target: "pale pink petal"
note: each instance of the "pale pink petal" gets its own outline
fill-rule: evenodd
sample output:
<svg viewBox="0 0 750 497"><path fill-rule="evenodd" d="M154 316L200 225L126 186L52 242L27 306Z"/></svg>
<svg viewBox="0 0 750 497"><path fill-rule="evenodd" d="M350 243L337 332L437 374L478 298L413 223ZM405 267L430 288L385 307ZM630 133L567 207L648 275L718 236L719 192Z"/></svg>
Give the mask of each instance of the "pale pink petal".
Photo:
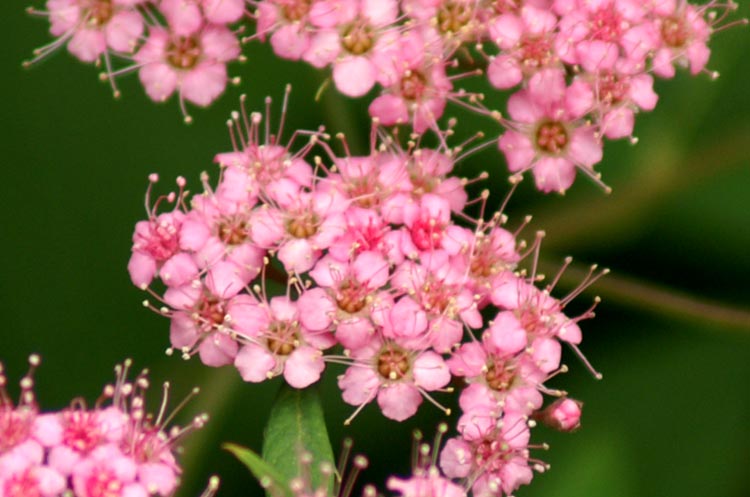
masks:
<svg viewBox="0 0 750 497"><path fill-rule="evenodd" d="M153 100L157 102L165 101L174 91L177 85L178 79L177 72L165 63L150 63L139 69L139 78L148 96Z"/></svg>
<svg viewBox="0 0 750 497"><path fill-rule="evenodd" d="M487 68L487 75L490 82L496 89L509 89L519 84L523 78L523 74L520 65L516 59L507 55L499 55L490 61L490 63Z"/></svg>
<svg viewBox="0 0 750 497"><path fill-rule="evenodd" d="M240 374L243 380L256 383L264 381L268 379L268 374L273 370L276 365L276 361L273 355L263 348L253 344L249 344L242 347L236 357L234 363Z"/></svg>
<svg viewBox="0 0 750 497"><path fill-rule="evenodd" d="M97 60L100 55L106 51L106 40L103 32L96 29L78 29L68 44L68 50L80 60L84 62L93 62Z"/></svg>
<svg viewBox="0 0 750 497"><path fill-rule="evenodd" d="M130 277L133 284L138 287L144 289L149 286L155 275L157 270L157 264L152 256L138 252L133 252L127 266Z"/></svg>
<svg viewBox="0 0 750 497"><path fill-rule="evenodd" d="M321 69L334 62L336 58L341 51L341 43L339 33L334 30L322 30L313 35L310 40L309 45L302 56L302 59L317 68Z"/></svg>
<svg viewBox="0 0 750 497"><path fill-rule="evenodd" d="M607 138L612 139L617 139L626 137L633 134L635 116L633 110L624 106L620 106L606 113L603 117L600 123L600 129Z"/></svg>
<svg viewBox="0 0 750 497"><path fill-rule="evenodd" d="M248 282L242 278L242 271L235 263L228 261L220 261L211 267L208 272L205 281L206 286L212 294L223 299L228 299L236 295L243 290Z"/></svg>
<svg viewBox="0 0 750 497"><path fill-rule="evenodd" d="M280 248L278 252L278 259L283 263L286 270L292 272L302 273L306 272L313 267L317 258L308 240L304 239L291 239L284 243Z"/></svg>
<svg viewBox="0 0 750 497"><path fill-rule="evenodd" d="M180 87L180 94L187 100L199 106L207 106L223 92L226 86L227 80L227 73L225 64L205 61L184 75Z"/></svg>
<svg viewBox="0 0 750 497"><path fill-rule="evenodd" d="M381 387L377 397L378 403L385 417L398 421L403 421L416 414L419 406L422 402L422 397L416 388L409 384L399 383Z"/></svg>
<svg viewBox="0 0 750 497"><path fill-rule="evenodd" d="M360 7L361 14L370 20L370 23L374 26L382 26L394 23L398 17L399 5L396 0L361 0Z"/></svg>
<svg viewBox="0 0 750 497"><path fill-rule="evenodd" d="M569 157L577 164L590 167L602 160L603 153L602 148L602 144L600 140L596 138L593 128L589 127L577 128L572 134L569 147Z"/></svg>
<svg viewBox="0 0 750 497"><path fill-rule="evenodd" d="M313 331L326 330L331 326L332 320L332 316L335 315L336 307L331 298L322 288L313 288L304 292L297 301L300 321L305 328Z"/></svg>
<svg viewBox="0 0 750 497"><path fill-rule="evenodd" d="M387 126L405 123L409 121L409 113L405 101L394 95L386 94L375 98L368 108L371 116L379 119L381 124Z"/></svg>
<svg viewBox="0 0 750 497"><path fill-rule="evenodd" d="M186 312L176 312L172 317L170 324L170 341L172 346L179 349L192 347L198 340L199 332L195 323L191 317Z"/></svg>
<svg viewBox="0 0 750 497"><path fill-rule="evenodd" d="M450 370L441 356L433 352L428 351L422 353L414 360L413 367L413 373L415 385L429 391L437 390L444 387L450 382L451 378Z"/></svg>
<svg viewBox="0 0 750 497"><path fill-rule="evenodd" d="M535 157L536 153L530 140L527 136L517 132L508 130L500 138L498 142L499 149L504 153L508 167L511 172L520 172L528 169Z"/></svg>
<svg viewBox="0 0 750 497"><path fill-rule="evenodd" d="M443 449L440 454L440 467L445 475L450 478L463 478L468 476L471 470L473 462L471 446L465 441L459 438L452 438L447 440Z"/></svg>
<svg viewBox="0 0 750 497"><path fill-rule="evenodd" d="M377 375L372 369L354 366L348 368L345 373L338 378L338 385L342 392L342 397L345 402L351 405L357 406L371 401L375 396L379 388L380 382Z"/></svg>
<svg viewBox="0 0 750 497"><path fill-rule="evenodd" d="M240 54L240 49L239 42L234 32L222 26L209 26L202 31L201 36L201 47L204 57L220 62L228 62L236 59ZM227 0L218 0L222 2Z"/></svg>
<svg viewBox="0 0 750 497"><path fill-rule="evenodd" d="M351 97L359 97L365 95L374 86L376 78L375 66L365 57L351 56L353 57L347 57L335 64L333 70L333 80L338 90L344 94Z"/></svg>
<svg viewBox="0 0 750 497"><path fill-rule="evenodd" d="M500 356L511 356L524 349L527 345L527 337L526 332L521 323L512 312L501 312L496 316L488 330L484 336L485 342L490 352Z"/></svg>
<svg viewBox="0 0 750 497"><path fill-rule="evenodd" d="M159 273L162 280L165 284L171 287L176 287L181 286L193 280L198 276L199 270L192 257L186 253L178 253L165 262Z"/></svg>
<svg viewBox="0 0 750 497"><path fill-rule="evenodd" d="M289 356L284 367L284 377L288 384L295 388L304 388L318 381L325 367L321 351L312 347L306 346L295 349Z"/></svg>
<svg viewBox="0 0 750 497"><path fill-rule="evenodd" d="M291 24L283 26L273 33L270 41L275 54L283 58L294 60L299 60L308 49L310 43L309 36L302 30L301 25Z"/></svg>
<svg viewBox="0 0 750 497"><path fill-rule="evenodd" d="M116 51L130 53L135 49L138 39L143 31L143 18L137 11L120 11L113 16L107 24L105 29L105 33L107 45Z"/></svg>
<svg viewBox="0 0 750 497"><path fill-rule="evenodd" d="M149 489L153 489L162 496L167 496L172 494L177 484L177 476L172 468L166 464L156 463L147 463L149 462L138 465L138 481Z"/></svg>
<svg viewBox="0 0 750 497"><path fill-rule="evenodd" d="M46 447L51 447L60 444L62 441L63 428L60 422L60 417L56 414L44 414L36 416L33 422L32 429L32 437Z"/></svg>
<svg viewBox="0 0 750 497"><path fill-rule="evenodd" d="M533 173L536 185L539 190L546 193L553 192L563 192L571 186L574 180L576 171L575 166L570 160L560 157L543 157L536 162L533 167Z"/></svg>
<svg viewBox="0 0 750 497"><path fill-rule="evenodd" d="M208 21L215 24L224 24L236 22L241 19L244 13L245 5L245 0L202 0L203 11Z"/></svg>
<svg viewBox="0 0 750 497"><path fill-rule="evenodd" d="M205 365L213 367L219 367L232 363L237 354L238 346L237 342L227 335L218 332L214 332L200 343L199 350L199 355L201 360Z"/></svg>

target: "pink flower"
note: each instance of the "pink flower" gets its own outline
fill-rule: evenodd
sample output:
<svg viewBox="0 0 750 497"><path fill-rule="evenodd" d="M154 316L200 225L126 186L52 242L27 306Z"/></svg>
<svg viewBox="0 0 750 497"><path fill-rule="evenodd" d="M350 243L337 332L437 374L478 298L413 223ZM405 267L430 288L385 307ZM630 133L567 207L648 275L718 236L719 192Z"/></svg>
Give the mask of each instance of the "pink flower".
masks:
<svg viewBox="0 0 750 497"><path fill-rule="evenodd" d="M166 397L157 417L147 413L144 399L149 383L145 371L131 381L128 377L130 360L116 367L116 382L105 387L96 407L88 409L81 398L74 400L70 408L57 412L36 416L24 440L6 437L9 433L5 428L11 426L5 410L12 407L7 404L7 395L4 389L5 379L0 365L0 430L0 497L55 497L68 494L80 497L147 497L153 494L168 497L174 494L180 470L174 457L175 443L191 430L202 427L207 419L205 415L196 416L193 421L177 430L167 430L164 419L172 419L166 412ZM24 402L19 408L35 407L31 375L39 360L37 356L30 356L31 370L21 383Z"/></svg>
<svg viewBox="0 0 750 497"><path fill-rule="evenodd" d="M378 404L385 416L396 421L402 421L414 415L422 401L422 396L426 396L430 392L444 388L450 381L451 376L447 366L441 356L429 350L407 348L399 344L399 339L376 335L368 345L351 352L354 362L338 380L344 402L358 407L355 413L349 418L348 422L366 405L377 398Z"/></svg>
<svg viewBox="0 0 750 497"><path fill-rule="evenodd" d="M556 191L562 193L572 185L577 167L598 182L598 177L593 171L593 165L600 161L602 156L602 145L596 136L594 128L580 120L593 104L593 96L588 85L574 83L567 88L561 71L549 69L540 72L531 79L527 90L522 90L512 95L508 103L509 114L514 120L511 130L505 132L499 139L498 146L505 155L510 171L520 174L531 169L534 176L537 188L544 192Z"/></svg>
<svg viewBox="0 0 750 497"><path fill-rule="evenodd" d="M509 13L494 17L489 26L489 35L502 50L498 56L491 58L487 71L488 80L495 88L502 89L512 88L525 79L529 79L540 70L561 65L554 44L554 36L557 26L557 17L548 10L526 5L521 8L520 16Z"/></svg>
<svg viewBox="0 0 750 497"><path fill-rule="evenodd" d="M238 40L233 32L221 25L208 25L189 35L181 35L173 31L160 27L150 27L149 37L143 46L134 56L135 61L140 65L139 76L148 96L155 101L164 101L177 90L181 104L184 99L200 106L207 106L223 92L228 80L226 67L227 63L238 58L240 51ZM183 106L184 117L189 118Z"/></svg>
<svg viewBox="0 0 750 497"><path fill-rule="evenodd" d="M309 330L301 324L297 304L285 297L274 297L267 303L261 303L246 297L238 311L233 314L233 321L237 330L242 333L247 342L238 353L234 363L244 380L258 383L282 374L287 382L295 388L304 388L318 381L325 367L322 350L332 346L334 342L327 332Z"/></svg>
<svg viewBox="0 0 750 497"><path fill-rule="evenodd" d="M391 56L393 63L393 74L388 82L380 82L385 88L382 94L373 100L369 107L369 112L372 117L379 119L380 123L387 126L399 124L410 124L416 133L422 133L429 128L437 128L437 121L443 114L448 97L453 87L445 72L445 63L439 58L435 59L434 55L425 49L433 48L436 41L434 33L425 30L419 33L412 31L401 37L397 52Z"/></svg>
<svg viewBox="0 0 750 497"><path fill-rule="evenodd" d="M102 56L109 58L109 52L124 54L133 52L142 33L144 24L141 14L134 6L141 1L125 0L47 0L47 9L51 24L50 33L58 38L56 42L37 51L35 60L41 59L66 41L68 49L75 57L84 62L94 62Z"/></svg>
<svg viewBox="0 0 750 497"><path fill-rule="evenodd" d="M157 272L169 263L166 273L175 275L178 281L188 280L197 275L197 271L193 271L188 261L184 261L182 265L176 260L170 264L171 259L181 254L179 244L180 229L185 215L179 210L177 202L171 212L157 214L157 210L160 204L164 202L174 203L176 196L173 192L166 196L159 197L152 207L150 198L153 185L158 181L158 175L152 174L149 178L149 185L146 195L146 207L148 219L137 223L133 237L132 254L128 264L128 269L132 283L142 289L147 289ZM179 193L181 197L185 183L183 178L178 178Z"/></svg>
<svg viewBox="0 0 750 497"><path fill-rule="evenodd" d="M449 439L440 455L440 467L449 478L470 478L474 495L486 497L511 494L519 487L530 482L533 477L532 469L529 464L528 444L529 440L529 430L523 418L507 416L498 421L498 425L481 438L469 441L458 438Z"/></svg>

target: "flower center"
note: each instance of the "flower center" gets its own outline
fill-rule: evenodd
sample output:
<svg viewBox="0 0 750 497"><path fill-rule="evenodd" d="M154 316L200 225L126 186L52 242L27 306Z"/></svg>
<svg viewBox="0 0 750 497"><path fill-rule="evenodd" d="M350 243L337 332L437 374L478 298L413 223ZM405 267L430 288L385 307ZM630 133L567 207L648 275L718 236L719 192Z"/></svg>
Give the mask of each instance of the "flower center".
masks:
<svg viewBox="0 0 750 497"><path fill-rule="evenodd" d="M102 26L110 20L113 14L114 9L112 5L112 0L94 0L89 3L87 11L88 21L91 25L98 26Z"/></svg>
<svg viewBox="0 0 750 497"><path fill-rule="evenodd" d="M681 48L687 43L690 33L688 27L684 21L684 19L673 17L663 19L661 27L661 32L662 38L667 45L674 48Z"/></svg>
<svg viewBox="0 0 750 497"><path fill-rule="evenodd" d="M342 46L350 53L354 55L361 55L369 51L372 47L374 43L374 36L372 28L367 24L359 22L355 22L345 29L342 38Z"/></svg>
<svg viewBox="0 0 750 497"><path fill-rule="evenodd" d="M218 225L218 235L222 242L228 245L241 245L248 237L248 224L246 218L243 216L236 215L232 216L224 216Z"/></svg>
<svg viewBox="0 0 750 497"><path fill-rule="evenodd" d="M413 243L421 250L431 250L441 246L442 234L442 227L438 225L435 219L430 218L424 219L425 218L416 220L412 227L410 232Z"/></svg>
<svg viewBox="0 0 750 497"><path fill-rule="evenodd" d="M384 378L390 380L397 380L402 378L408 373L410 368L409 357L407 352L393 344L388 344L383 349L378 356L377 367L378 373Z"/></svg>
<svg viewBox="0 0 750 497"><path fill-rule="evenodd" d="M287 222L287 232L292 236L296 238L302 238L300 239L308 238L316 234L318 230L318 218L313 212L305 212L295 218L289 219Z"/></svg>
<svg viewBox="0 0 750 497"><path fill-rule="evenodd" d="M345 282L339 287L336 298L337 305L342 310L350 314L356 313L362 310L366 305L366 299L365 288L361 287L356 281L350 279Z"/></svg>
<svg viewBox="0 0 750 497"><path fill-rule="evenodd" d="M439 9L437 15L437 26L441 33L458 33L469 24L473 16L473 11L468 3L453 1L450 0L443 3Z"/></svg>
<svg viewBox="0 0 750 497"><path fill-rule="evenodd" d="M282 15L287 21L293 22L302 20L309 12L311 4L311 0L293 0L284 2L281 8Z"/></svg>
<svg viewBox="0 0 750 497"><path fill-rule="evenodd" d="M427 87L427 79L420 71L408 71L401 80L400 85L401 94L405 99L414 101L421 99L425 92Z"/></svg>
<svg viewBox="0 0 750 497"><path fill-rule="evenodd" d="M87 480L85 485L87 497L120 497L122 492L123 485L117 478L112 470L101 468L92 473Z"/></svg>
<svg viewBox="0 0 750 497"><path fill-rule="evenodd" d="M521 41L520 54L521 52L521 62L524 67L528 69L536 69L548 66L551 62L554 53L551 41L548 36L525 36Z"/></svg>
<svg viewBox="0 0 750 497"><path fill-rule="evenodd" d="M565 127L562 123L555 121L549 121L540 125L536 133L536 144L539 149L550 154L558 154L568 145L568 135Z"/></svg>
<svg viewBox="0 0 750 497"><path fill-rule="evenodd" d="M223 303L218 298L204 296L199 302L197 311L200 321L200 325L202 330L207 333L213 330L214 328L222 325L225 318L225 311Z"/></svg>
<svg viewBox="0 0 750 497"><path fill-rule="evenodd" d="M64 424L63 437L63 444L81 453L87 453L98 445L103 438L98 421L96 412L91 412L80 409L65 410L62 415Z"/></svg>
<svg viewBox="0 0 750 497"><path fill-rule="evenodd" d="M615 11L613 7L609 6L601 9L594 13L591 19L591 35L593 39L610 42L615 41L620 37L622 32L623 22L619 14Z"/></svg>
<svg viewBox="0 0 750 497"><path fill-rule="evenodd" d="M149 220L148 236L138 235L135 248L146 252L159 262L163 262L170 258L179 250L179 241L178 237L179 229L173 222L162 219L155 219Z"/></svg>
<svg viewBox="0 0 750 497"><path fill-rule="evenodd" d="M507 443L502 440L493 440L491 441L484 441L477 446L475 458L478 467L482 467L485 471L492 472L501 470L505 464L512 456Z"/></svg>
<svg viewBox="0 0 750 497"><path fill-rule="evenodd" d="M270 351L276 355L285 356L290 354L296 349L299 344L299 328L297 324L281 321L277 321L270 324L268 331L269 335L267 339L267 345Z"/></svg>
<svg viewBox="0 0 750 497"><path fill-rule="evenodd" d="M3 493L4 497L40 497L41 493L38 486L39 482L32 474L31 468L25 470L25 471L6 480L3 487Z"/></svg>
<svg viewBox="0 0 750 497"><path fill-rule="evenodd" d="M616 104L622 101L627 95L629 89L629 85L626 80L620 78L614 73L608 72L600 76L598 83L599 98L601 102L610 105Z"/></svg>
<svg viewBox="0 0 750 497"><path fill-rule="evenodd" d="M186 70L191 69L197 64L201 56L202 51L199 41L194 37L186 37L179 36L171 38L166 48L166 56L167 60L174 68Z"/></svg>
<svg viewBox="0 0 750 497"><path fill-rule="evenodd" d="M490 388L497 391L505 391L509 389L513 382L515 375L513 372L502 367L502 365L492 364L485 374L485 380Z"/></svg>

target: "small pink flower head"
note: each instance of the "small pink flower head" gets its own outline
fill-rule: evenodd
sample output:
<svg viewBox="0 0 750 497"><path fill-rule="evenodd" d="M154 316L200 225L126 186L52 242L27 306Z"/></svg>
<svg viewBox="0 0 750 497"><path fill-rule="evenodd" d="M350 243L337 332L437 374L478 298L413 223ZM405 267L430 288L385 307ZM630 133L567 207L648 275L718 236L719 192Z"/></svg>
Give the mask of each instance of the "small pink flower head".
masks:
<svg viewBox="0 0 750 497"><path fill-rule="evenodd" d="M246 299L234 314L233 321L236 330L242 334L244 344L233 362L245 381L258 383L282 374L287 383L296 388L304 388L318 381L325 367L322 350L332 346L334 342L327 330L315 331L307 329L300 321L298 303L281 296L272 298L269 302L259 302L246 295Z"/></svg>
<svg viewBox="0 0 750 497"><path fill-rule="evenodd" d="M5 497L56 497L66 490L66 479L60 474L47 466L32 463L28 461L21 462L17 464L4 466L0 465L0 496Z"/></svg>
<svg viewBox="0 0 750 497"><path fill-rule="evenodd" d="M491 18L489 29L489 36L502 50L500 54L491 58L487 70L488 79L496 89L509 89L530 78L539 71L546 68L557 67L561 64L554 45L554 38L557 27L557 17L547 9L537 8L531 5L526 5L520 9L520 15L508 13Z"/></svg>
<svg viewBox="0 0 750 497"><path fill-rule="evenodd" d="M501 136L498 143L500 150L504 153L511 172L518 174L532 170L537 188L544 192L556 191L562 194L573 184L577 168L600 184L599 175L593 171L593 166L602 159L602 145L593 127L581 120L593 105L593 95L587 85L574 83L570 87L566 86L563 72L555 69L547 69L537 73L530 81L527 89L519 91L510 97L508 104L509 113L514 121L510 125L511 129Z"/></svg>
<svg viewBox="0 0 750 497"><path fill-rule="evenodd" d="M382 94L373 100L369 107L370 115L384 125L410 124L417 134L437 126L437 121L443 114L447 100L454 87L445 72L445 62L439 54L430 52L441 42L435 39L435 33L427 31L419 32L414 30L401 37L397 53L393 55L394 74L388 82L380 82L385 88Z"/></svg>
<svg viewBox="0 0 750 497"><path fill-rule="evenodd" d="M144 26L144 20L137 6L143 0L47 0L47 12L38 12L32 9L32 13L48 16L50 20L50 33L57 37L56 41L36 50L34 54L35 58L25 64L32 64L44 58L66 43L69 52L83 62L94 62L104 57L109 64L111 53L120 55L131 54L136 48Z"/></svg>
<svg viewBox="0 0 750 497"><path fill-rule="evenodd" d="M373 337L369 344L351 352L353 364L337 379L344 401L357 407L356 412L346 421L347 425L364 406L376 399L384 415L397 421L402 421L414 415L425 396L432 400L428 392L439 391L449 384L451 377L450 372L442 357L436 353L425 348L408 347L403 345L404 339L395 336L394 330L387 331L388 327L393 327L394 321L393 311L383 311L388 315L389 323L382 333ZM410 322L396 318L396 322L409 327ZM451 411L432 401L448 413Z"/></svg>
<svg viewBox="0 0 750 497"><path fill-rule="evenodd" d="M448 439L440 455L440 467L449 478L467 478L472 482L472 492L478 496L493 496L510 495L522 485L529 484L533 477L532 467L542 472L546 469L546 465L534 461L529 455L529 429L524 418L507 415L497 421L497 425L480 438L469 441L459 437Z"/></svg>
<svg viewBox="0 0 750 497"><path fill-rule="evenodd" d="M132 381L128 381L129 359L115 367L116 382L104 388L102 395L93 408L88 409L82 399L75 399L69 409L35 416L20 438L15 417L8 417L8 410L32 409L36 415L36 405L31 388L31 373L22 380L22 402L14 409L4 390L5 378L0 368L0 488L0 497L55 497L74 494L79 497L146 497L150 495L172 496L176 488L180 471L174 456L175 445L188 432L204 425L207 415L196 416L186 427L168 430L165 425L176 413L165 418L169 383L164 384L165 397L157 417L145 411L145 394L149 384L145 370ZM40 361L36 355L29 358L33 370Z"/></svg>
<svg viewBox="0 0 750 497"><path fill-rule="evenodd" d="M543 423L559 431L568 432L577 430L580 426L582 403L576 400L564 397L551 404L540 413L538 417Z"/></svg>
<svg viewBox="0 0 750 497"><path fill-rule="evenodd" d="M652 62L653 70L656 75L665 78L672 78L675 73L674 65L678 64L689 68L691 74L695 75L704 71L710 56L710 50L707 45L711 32L721 28L715 25L724 19L729 10L733 10L737 6L733 2L722 4L715 1L709 1L706 5L694 6L685 1L668 1L662 0L655 3L655 13L654 30L658 32L658 40Z"/></svg>
<svg viewBox="0 0 750 497"><path fill-rule="evenodd" d="M132 254L128 264L128 270L133 284L144 290L149 286L158 272L163 269L162 280L165 275L170 275L164 282L180 285L198 275L196 266L184 259L184 254L180 250L179 238L184 215L178 208L183 198L184 179L178 178L178 193L174 192L158 197L152 207L151 194L153 186L158 180L158 175L152 173L149 177L149 184L146 194L146 208L148 219L137 222L133 236ZM158 210L162 203L172 203L175 207L170 211L159 214Z"/></svg>
<svg viewBox="0 0 750 497"><path fill-rule="evenodd" d="M239 41L232 31L221 25L206 24L194 32L182 35L170 28L151 27L148 38L144 44L134 56L134 60L139 64L139 77L149 97L156 102L165 101L177 90L182 111L187 122L192 121L184 106L185 100L204 107L215 100L224 90L228 81L226 64L238 58L240 54Z"/></svg>

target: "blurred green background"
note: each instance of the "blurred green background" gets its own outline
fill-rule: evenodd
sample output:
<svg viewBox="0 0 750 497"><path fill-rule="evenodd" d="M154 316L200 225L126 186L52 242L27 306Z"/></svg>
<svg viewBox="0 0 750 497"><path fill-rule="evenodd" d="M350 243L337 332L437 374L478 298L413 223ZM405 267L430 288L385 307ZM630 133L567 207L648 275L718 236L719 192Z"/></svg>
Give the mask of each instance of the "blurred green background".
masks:
<svg viewBox="0 0 750 497"><path fill-rule="evenodd" d="M598 383L570 356L571 372L558 383L585 403L583 430L566 436L537 428L533 440L552 444L550 452L536 455L550 462L552 470L518 492L518 496L573 497L746 497L750 495L750 95L750 30L739 28L715 36L710 68L722 72L718 80L681 74L673 81L659 82L660 104L654 113L640 115L635 129L641 144L608 143L600 170L615 192L608 197L583 178L565 197L537 195L528 179L510 203L511 224L530 212L535 216L531 230L546 229L543 256L548 268L557 266L567 254L586 264L597 262L613 271L577 303L583 308L596 293L605 298L594 321L585 323L584 352L605 377ZM44 408L62 408L76 395L94 401L116 362L131 356L138 367L150 366L155 384L171 378L178 398L197 383L205 391L186 413L209 410L214 420L185 446L185 496L197 495L211 473L219 473L224 481L220 496L262 495L250 476L219 447L227 440L259 449L262 430L278 381L260 386L243 384L233 369L209 370L197 362L165 357L169 322L141 308L142 293L131 286L126 270L134 222L144 217L143 198L149 172L159 172L165 192L176 175L184 175L195 191L201 171L216 172L212 156L231 147L223 124L244 91L251 107L259 108L265 95L281 97L286 81L294 84L287 130L324 124L331 130L346 130L355 147L365 146L365 106L327 91L319 103L312 98L324 78L307 66L275 60L264 45L246 46L249 61L230 70L244 79L240 89L232 88L209 110L193 109L194 125L183 126L176 101L156 106L146 99L134 76L120 81L124 97L116 102L93 68L77 63L64 50L28 71L20 67L33 48L48 42L47 22L26 17L20 2L0 3L1 35L3 181L0 259L7 265L0 280L0 354L14 382L25 370L26 355L36 351L44 357L37 388ZM361 477L382 487L386 473L408 470L411 430L421 426L430 437L441 413L425 404L416 419L402 425L387 421L371 406L346 431L341 423L352 410L340 400L335 385L336 368L332 366L322 387L329 429L338 445L344 433L353 437L356 449L367 454L373 466ZM490 170L495 206L506 191L504 162L494 148L462 164L461 174ZM491 122L460 113L460 130L498 131ZM750 8L743 3L739 15L750 16Z"/></svg>

